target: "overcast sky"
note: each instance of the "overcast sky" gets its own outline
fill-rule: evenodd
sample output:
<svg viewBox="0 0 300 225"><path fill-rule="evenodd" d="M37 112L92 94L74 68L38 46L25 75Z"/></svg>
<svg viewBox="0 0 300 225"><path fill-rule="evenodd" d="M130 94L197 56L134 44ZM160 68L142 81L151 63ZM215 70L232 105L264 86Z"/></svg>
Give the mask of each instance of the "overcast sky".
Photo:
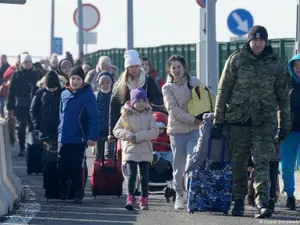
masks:
<svg viewBox="0 0 300 225"><path fill-rule="evenodd" d="M196 0L134 0L135 46L140 47L155 46L169 44L175 44L196 43L199 38L199 7L196 3ZM22 51L28 50L34 56L48 56L50 49L50 8L51 0L27 0L27 4L22 6L0 4L1 33L0 38L0 51L10 56L15 56ZM220 41L228 41L232 35L227 26L227 18L231 11L237 8L244 8L250 11L254 18L254 23L264 25L268 30L270 38L291 38L295 37L296 20L296 0L285 0L285 4L279 4L284 1L276 0L218 0L217 5L217 39ZM101 14L101 21L98 27L92 31L98 33L98 44L88 46L89 51L119 47L126 48L126 0L83 0L83 3L90 3L95 5L99 10ZM73 13L76 8L77 0L56 0L56 7L55 36L62 37L64 42L63 51L70 51L76 57L78 50L76 43L76 34L77 28L73 21Z"/></svg>

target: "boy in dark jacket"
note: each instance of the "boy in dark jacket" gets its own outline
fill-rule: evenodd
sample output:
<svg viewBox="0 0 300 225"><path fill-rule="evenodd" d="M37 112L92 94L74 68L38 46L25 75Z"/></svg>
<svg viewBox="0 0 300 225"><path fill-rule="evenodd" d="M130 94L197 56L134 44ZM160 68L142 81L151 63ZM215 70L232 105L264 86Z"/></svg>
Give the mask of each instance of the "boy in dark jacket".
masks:
<svg viewBox="0 0 300 225"><path fill-rule="evenodd" d="M30 115L33 125L34 129L39 131L39 137L41 141L43 141L46 146L47 151L52 152L57 152L57 142L58 134L59 116L60 98L62 90L57 73L54 71L49 71L45 77L45 82L44 86L40 87L33 97L31 104L30 111Z"/></svg>
<svg viewBox="0 0 300 225"><path fill-rule="evenodd" d="M61 191L61 199L66 200L69 196L69 191L72 184L75 189L74 196L74 203L82 203L83 193L83 166L85 158L85 151L86 145L90 146L94 146L96 141L98 140L99 129L98 124L98 113L96 100L91 88L90 85L84 83L84 72L81 66L76 66L71 69L69 77L69 82L66 89L61 93L60 114L60 118L58 140L59 144L58 149L58 168L60 180L62 186Z"/></svg>
<svg viewBox="0 0 300 225"><path fill-rule="evenodd" d="M39 138L43 143L45 147L46 151L44 151L43 164L43 186L45 190L45 196L48 196L49 190L53 186L53 182L52 177L49 177L49 170L51 174L55 172L51 168L56 168L57 156L58 143L57 142L58 134L59 116L60 98L63 88L60 83L58 75L55 71L50 71L45 75L44 83L38 90L35 94L32 100L29 113L33 124L34 130L39 130Z"/></svg>
<svg viewBox="0 0 300 225"><path fill-rule="evenodd" d="M98 87L98 91L94 92L96 99L98 107L99 117L99 139L97 143L95 154L95 159L98 160L102 160L103 156L109 157L107 158L113 157L114 147L114 143L110 142L106 142L109 132L109 111L111 95L113 82L113 76L110 72L106 71L103 72L101 72L97 78ZM113 151L105 152L105 143L109 144L107 150L111 150Z"/></svg>

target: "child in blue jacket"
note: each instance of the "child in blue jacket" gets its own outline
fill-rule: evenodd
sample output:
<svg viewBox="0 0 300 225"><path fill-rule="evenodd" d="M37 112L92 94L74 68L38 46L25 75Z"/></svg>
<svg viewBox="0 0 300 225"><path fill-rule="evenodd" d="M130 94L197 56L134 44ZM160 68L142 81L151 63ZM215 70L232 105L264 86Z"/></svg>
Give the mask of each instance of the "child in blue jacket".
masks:
<svg viewBox="0 0 300 225"><path fill-rule="evenodd" d="M85 158L85 152L86 146L94 146L98 138L99 131L98 122L98 113L96 100L91 87L89 84L84 83L84 72L81 66L76 66L71 69L69 76L69 82L66 89L61 93L60 112L60 119L58 140L59 144L58 151L58 169L60 177L61 186L61 199L64 200L68 199L71 186L75 187L74 198L74 203L82 203L84 183L83 182L83 169L82 169Z"/></svg>
<svg viewBox="0 0 300 225"><path fill-rule="evenodd" d="M292 83L290 93L291 114L292 122L292 127L291 132L287 138L286 138L281 146L281 162L282 176L284 184L284 190L287 194L287 201L286 205L288 209L294 210L296 209L295 196L294 197L295 185L295 178L294 178L296 159L297 159L299 169L300 165L300 99L300 54L296 54L288 63L288 67L290 74Z"/></svg>

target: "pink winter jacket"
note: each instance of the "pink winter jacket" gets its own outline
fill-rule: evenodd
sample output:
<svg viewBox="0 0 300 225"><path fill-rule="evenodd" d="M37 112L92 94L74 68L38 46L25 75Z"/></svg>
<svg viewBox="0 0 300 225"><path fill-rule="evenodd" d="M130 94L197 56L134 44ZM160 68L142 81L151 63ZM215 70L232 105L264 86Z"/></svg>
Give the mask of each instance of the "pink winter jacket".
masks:
<svg viewBox="0 0 300 225"><path fill-rule="evenodd" d="M122 154L122 160L126 162L127 161L142 162L151 162L153 159L153 152L151 140L157 138L159 131L154 118L151 107L148 104L146 110L141 113L137 111L131 106L130 102L126 102L126 104L122 107L121 112L121 116L113 130L113 133L115 137L121 140ZM131 137L132 133L136 135L136 142L132 143L124 139Z"/></svg>

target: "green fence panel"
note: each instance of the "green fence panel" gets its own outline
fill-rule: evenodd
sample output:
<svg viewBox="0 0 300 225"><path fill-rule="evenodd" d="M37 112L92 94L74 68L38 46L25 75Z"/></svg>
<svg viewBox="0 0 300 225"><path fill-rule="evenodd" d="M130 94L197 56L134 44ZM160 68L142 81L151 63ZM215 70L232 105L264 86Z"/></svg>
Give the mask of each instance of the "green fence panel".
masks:
<svg viewBox="0 0 300 225"><path fill-rule="evenodd" d="M195 44L189 44L188 47L189 51L189 55L188 59L190 63L189 68L190 72L192 76L196 76L197 74L196 75L197 70L196 72L197 67L196 62L197 64L196 55L197 57L196 51L197 53L197 45Z"/></svg>
<svg viewBox="0 0 300 225"><path fill-rule="evenodd" d="M165 58L166 58L164 54L164 47L166 46L161 46L156 48L158 48L158 66L156 68L159 75L160 76L164 78L165 80Z"/></svg>
<svg viewBox="0 0 300 225"><path fill-rule="evenodd" d="M284 47L285 55L285 59L284 59L286 63L294 56L295 52L295 40L293 39L286 39L288 40L284 40Z"/></svg>
<svg viewBox="0 0 300 225"><path fill-rule="evenodd" d="M151 60L155 68L159 69L158 58L159 56L158 49L157 47L153 47L151 50Z"/></svg>
<svg viewBox="0 0 300 225"><path fill-rule="evenodd" d="M178 56L179 55L183 56L184 54L183 53L183 49L182 45L175 45L175 52Z"/></svg>
<svg viewBox="0 0 300 225"><path fill-rule="evenodd" d="M157 70L160 75L165 78L166 76L166 62L171 55L177 54L183 56L187 60L189 68L191 75L196 75L196 44L188 44L186 45L167 45L155 47L147 48L137 48L141 56L147 56L153 64ZM117 49L102 50L91 53L86 55L87 60L91 63L94 68L97 65L98 59L101 56L106 55L110 57L113 65L117 66L121 73L124 69L124 60L123 56L125 49L115 48ZM295 39L273 39L269 41L275 52L286 62L294 55ZM245 42L243 41L239 41L235 42L231 42L219 43L218 50L219 48L219 70L220 76L223 69L225 63L228 57L234 52L242 48Z"/></svg>

